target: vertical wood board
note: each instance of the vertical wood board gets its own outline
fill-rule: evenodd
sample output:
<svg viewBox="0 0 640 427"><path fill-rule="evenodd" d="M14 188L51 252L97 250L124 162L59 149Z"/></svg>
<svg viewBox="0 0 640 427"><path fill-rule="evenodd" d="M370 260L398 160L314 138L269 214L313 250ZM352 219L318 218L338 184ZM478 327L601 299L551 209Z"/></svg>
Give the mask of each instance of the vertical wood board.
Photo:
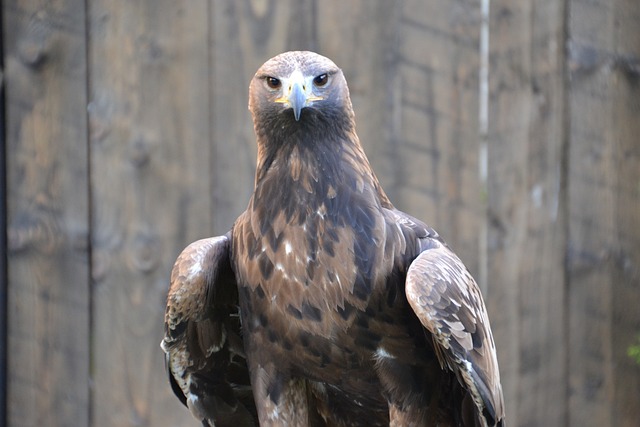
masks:
<svg viewBox="0 0 640 427"><path fill-rule="evenodd" d="M67 1L43 4L31 1L15 2L3 2L3 41L6 87L7 220L8 300L8 424L19 426L64 425L88 426L89 421L89 275L88 238L89 228L86 95L86 36L83 1Z"/></svg>
<svg viewBox="0 0 640 427"><path fill-rule="evenodd" d="M571 122L568 171L569 195L568 302L570 334L569 345L569 426L605 425L634 426L640 417L640 370L625 352L640 330L640 206L640 161L638 139L640 132L640 91L638 65L640 58L640 35L637 24L640 17L640 4L633 1L599 1L587 2L571 1L569 27L572 38L568 47L570 78Z"/></svg>
<svg viewBox="0 0 640 427"><path fill-rule="evenodd" d="M211 213L209 172L210 140L208 81L208 3L204 1L185 3L168 1L92 1L88 20L91 26L90 63L90 123L92 207L93 278L94 282L92 347L94 367L93 426L187 425L195 420L173 395L167 380L160 343L163 335L163 315L171 268L179 252L190 242L211 235Z"/></svg>
<svg viewBox="0 0 640 427"><path fill-rule="evenodd" d="M490 314L498 348L509 423L525 426L548 425L564 425L566 417L565 314L565 287L564 258L566 233L565 216L565 179L563 174L565 146L564 53L564 13L561 3L554 1L538 1L526 2L492 1L489 25L490 33L488 165L488 267Z"/></svg>
<svg viewBox="0 0 640 427"><path fill-rule="evenodd" d="M394 56L396 76L390 83L393 87L393 133L396 164L395 187L397 191L396 206L424 220L438 231L461 258L475 277L479 277L480 245L479 231L483 221L484 203L482 199L482 186L479 179L479 70L480 58L479 51L481 14L479 2L455 1L412 1L400 3L399 42Z"/></svg>
<svg viewBox="0 0 640 427"><path fill-rule="evenodd" d="M0 324L0 425L7 425L7 359L8 353L7 349L8 345L8 295L7 254L7 235L6 231L7 221L7 199L5 196L7 190L6 179L6 170L7 164L5 112L6 108L5 100L4 63L4 46L0 42L0 79L0 192L3 196L0 201L0 318L2 321ZM4 12L0 6L0 34L4 35L3 28L5 27L3 18Z"/></svg>

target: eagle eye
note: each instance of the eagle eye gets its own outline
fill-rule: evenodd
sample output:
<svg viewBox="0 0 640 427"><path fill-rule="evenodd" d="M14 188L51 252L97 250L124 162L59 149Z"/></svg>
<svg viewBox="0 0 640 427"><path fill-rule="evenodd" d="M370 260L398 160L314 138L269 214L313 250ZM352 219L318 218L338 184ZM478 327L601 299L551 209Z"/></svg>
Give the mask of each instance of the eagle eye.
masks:
<svg viewBox="0 0 640 427"><path fill-rule="evenodd" d="M329 79L329 77L327 73L322 73L324 74L319 75L313 79L313 82L315 86L320 87L325 86L327 83Z"/></svg>
<svg viewBox="0 0 640 427"><path fill-rule="evenodd" d="M281 81L275 77L267 76L265 80L269 88L273 89L277 89L281 87Z"/></svg>

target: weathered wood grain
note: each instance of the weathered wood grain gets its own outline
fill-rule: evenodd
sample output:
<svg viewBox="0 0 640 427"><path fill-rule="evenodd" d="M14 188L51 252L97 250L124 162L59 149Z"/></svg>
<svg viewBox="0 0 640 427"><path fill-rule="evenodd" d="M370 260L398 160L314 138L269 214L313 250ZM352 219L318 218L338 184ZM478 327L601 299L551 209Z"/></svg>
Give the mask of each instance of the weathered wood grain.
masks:
<svg viewBox="0 0 640 427"><path fill-rule="evenodd" d="M640 17L640 3L633 1L571 1L569 27L570 35L568 66L570 73L570 137L568 169L569 199L568 302L570 334L569 341L569 426L600 425L631 426L637 425L640 415L640 369L626 354L626 350L640 330L640 147L638 143L640 132L640 32L637 27Z"/></svg>
<svg viewBox="0 0 640 427"><path fill-rule="evenodd" d="M400 3L400 21L397 34L398 42L393 59L395 66L395 78L386 84L392 85L392 106L395 159L396 205L436 228L463 260L474 276L478 277L480 270L480 246L479 231L483 222L484 204L482 198L482 186L478 178L479 168L479 96L478 83L479 71L480 3L458 0L454 1L409 1Z"/></svg>
<svg viewBox="0 0 640 427"><path fill-rule="evenodd" d="M172 425L193 425L194 419L173 395L167 381L160 347L165 302L171 267L180 251L191 241L211 235L210 138L208 82L209 78L208 43L208 2L137 1L91 1L89 17L90 30L90 153L92 193L93 277L94 282L92 346L93 356L93 426Z"/></svg>
<svg viewBox="0 0 640 427"><path fill-rule="evenodd" d="M7 260L6 252L7 244L7 199L5 196L7 190L6 179L6 167L7 163L6 158L7 154L5 149L6 145L5 102L4 67L4 46L0 42L0 148L0 193L4 196L0 198L0 249L0 293L0 318L2 321L0 324L0 425L5 425L8 423L7 406L7 361L8 335L8 291ZM4 24L2 7L0 7L0 34L4 34L3 32Z"/></svg>
<svg viewBox="0 0 640 427"><path fill-rule="evenodd" d="M8 424L12 426L74 425L86 427L89 423L89 266L88 246L89 226L86 98L86 40L84 2L70 0L44 4L34 1L2 2L6 103L7 195L8 319L0 320L8 323Z"/></svg>
<svg viewBox="0 0 640 427"><path fill-rule="evenodd" d="M566 195L564 167L566 145L564 59L565 30L563 4L557 1L514 2L499 0L492 1L489 24L490 33L488 145L488 281L491 288L489 299L491 319L497 345L506 402L508 423L521 426L563 426L566 421L566 335L564 258L566 237Z"/></svg>
<svg viewBox="0 0 640 427"><path fill-rule="evenodd" d="M316 48L315 35L314 4L311 0L270 2L264 1L242 1L224 0L211 2L210 17L210 42L211 72L209 82L211 102L211 123L212 155L210 173L213 191L213 229L216 234L222 234L229 230L236 218L246 207L253 188L256 163L256 145L251 118L247 108L249 83L255 72L264 61L286 50L312 50Z"/></svg>

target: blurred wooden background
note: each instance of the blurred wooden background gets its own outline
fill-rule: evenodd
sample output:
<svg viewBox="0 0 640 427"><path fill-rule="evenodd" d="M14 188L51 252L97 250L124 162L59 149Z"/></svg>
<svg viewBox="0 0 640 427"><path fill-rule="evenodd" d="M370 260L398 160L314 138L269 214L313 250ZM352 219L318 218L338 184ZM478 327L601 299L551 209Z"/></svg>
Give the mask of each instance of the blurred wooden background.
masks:
<svg viewBox="0 0 640 427"><path fill-rule="evenodd" d="M285 49L309 49L331 57L344 70L351 89L360 137L381 181L396 205L436 227L479 279L486 298L498 347L509 426L637 426L640 418L640 367L625 354L640 332L640 3L636 0L415 0L411 1L123 0L6 0L2 2L3 173L2 250L0 298L1 354L7 365L0 376L1 414L9 426L196 426L185 408L172 396L164 372L160 343L164 302L172 262L183 247L195 239L225 232L247 204L253 184L255 145L247 104L249 79L262 62Z"/></svg>

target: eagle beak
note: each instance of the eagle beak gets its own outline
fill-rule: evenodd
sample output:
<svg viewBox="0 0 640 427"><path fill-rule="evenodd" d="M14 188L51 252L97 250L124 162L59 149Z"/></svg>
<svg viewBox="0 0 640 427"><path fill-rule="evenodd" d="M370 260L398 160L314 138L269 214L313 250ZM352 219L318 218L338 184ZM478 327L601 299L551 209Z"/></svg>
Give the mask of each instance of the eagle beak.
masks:
<svg viewBox="0 0 640 427"><path fill-rule="evenodd" d="M275 102L285 104L286 107L292 108L295 120L299 121L302 109L310 105L315 101L323 99L324 98L312 94L312 81L306 82L302 73L296 69L288 80L285 92L282 97L276 99Z"/></svg>
<svg viewBox="0 0 640 427"><path fill-rule="evenodd" d="M305 93L304 87L298 82L292 82L290 92L288 98L289 103L294 113L294 117L296 121L299 121L300 116L302 108L306 106L307 101L307 97Z"/></svg>

